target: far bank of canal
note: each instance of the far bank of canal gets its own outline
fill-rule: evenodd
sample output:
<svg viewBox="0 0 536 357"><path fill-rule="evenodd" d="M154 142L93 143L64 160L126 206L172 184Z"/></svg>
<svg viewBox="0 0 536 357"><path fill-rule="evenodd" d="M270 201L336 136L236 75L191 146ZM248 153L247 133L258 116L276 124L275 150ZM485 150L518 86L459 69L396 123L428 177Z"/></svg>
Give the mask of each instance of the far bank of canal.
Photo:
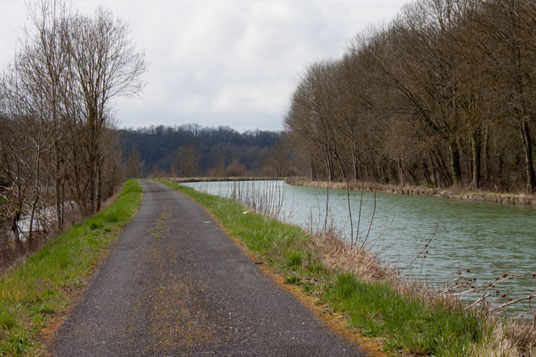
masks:
<svg viewBox="0 0 536 357"><path fill-rule="evenodd" d="M369 250L379 254L382 261L400 270L405 275L424 280L431 286L438 288L453 281L461 270L465 276L477 278L475 284L483 284L505 273L526 275L507 282L501 292L507 294L506 299L536 294L536 280L529 275L536 272L536 208L529 207L472 202L425 197L376 193L376 210L367 243ZM322 228L324 221L326 198L326 189L291 186L282 181L248 181L243 182L219 182L185 183L190 187L220 196L229 196L234 192L246 197L253 194L276 201L282 201L279 219L306 227ZM329 203L329 222L345 236L349 238L350 227L346 192L342 190L330 190ZM359 229L361 238L366 237L374 205L374 195L364 191ZM351 191L351 203L355 231L357 225L361 193ZM513 311L526 310L529 306L517 306ZM422 250L429 241L429 246Z"/></svg>

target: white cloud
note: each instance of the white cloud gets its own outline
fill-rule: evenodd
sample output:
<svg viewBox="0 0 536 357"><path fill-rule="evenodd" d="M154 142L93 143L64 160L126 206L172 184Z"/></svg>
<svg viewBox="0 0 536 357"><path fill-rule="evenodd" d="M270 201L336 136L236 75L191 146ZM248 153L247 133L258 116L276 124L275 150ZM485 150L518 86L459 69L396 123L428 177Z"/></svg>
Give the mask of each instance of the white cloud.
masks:
<svg viewBox="0 0 536 357"><path fill-rule="evenodd" d="M259 128L277 130L282 128L282 122L294 85L306 66L316 60L335 58L342 54L353 37L368 25L391 19L398 11L404 0L212 0L164 0L142 1L116 0L112 2L101 0L73 0L73 7L83 12L91 12L100 4L109 9L130 27L132 37L139 48L145 51L149 66L144 78L148 85L139 97L118 99L117 117L120 126L167 125L179 125L196 121L204 126L226 125L242 130ZM0 31L20 36L25 15L23 1L0 0ZM15 42L11 40L14 36L2 36L0 42L0 60L6 65L14 52Z"/></svg>
<svg viewBox="0 0 536 357"><path fill-rule="evenodd" d="M220 112L233 113L242 110L248 112L262 112L275 115L279 114L287 102L287 98L280 93L289 93L292 89L289 84L283 82L279 83L274 83L257 85L252 92L251 86L246 84L233 84L225 87L217 93L211 106L211 111L216 114Z"/></svg>

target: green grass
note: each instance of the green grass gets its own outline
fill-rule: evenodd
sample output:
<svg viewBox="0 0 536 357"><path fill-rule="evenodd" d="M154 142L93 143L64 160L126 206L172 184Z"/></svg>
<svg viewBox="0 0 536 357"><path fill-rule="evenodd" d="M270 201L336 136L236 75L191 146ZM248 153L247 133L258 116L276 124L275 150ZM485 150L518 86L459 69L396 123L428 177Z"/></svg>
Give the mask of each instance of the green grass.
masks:
<svg viewBox="0 0 536 357"><path fill-rule="evenodd" d="M117 238L120 231L133 217L141 201L142 190L136 181L130 180L125 183L123 188L115 202L98 214L87 219L48 241L43 248L29 258L26 263L5 275L0 276L0 355L31 355L40 347L36 339L42 328L46 327L51 314L65 310L69 306L70 300L69 292L84 285L85 279L105 256L107 247Z"/></svg>
<svg viewBox="0 0 536 357"><path fill-rule="evenodd" d="M157 181L185 194L203 206L215 216L230 235L242 241L250 251L257 253L277 271L284 274L286 283L298 285L306 292L319 296L323 303L347 317L349 327L359 329L362 335L381 338L386 351L395 353L401 351L422 355L453 356L467 356L473 345L481 343L490 330L484 321L473 313L448 307L439 302L430 303L417 296L402 296L386 283L367 283L352 275L342 273L325 267L312 247L309 236L298 227L282 223L276 220L252 213L245 215L243 206L230 200L198 192L188 187L182 186L162 180Z"/></svg>
<svg viewBox="0 0 536 357"><path fill-rule="evenodd" d="M438 302L425 304L420 298L402 296L393 290L389 285L382 283L365 283L348 274L338 274L335 282L327 292L328 299L337 310L348 313L350 326L358 327L363 335L374 337L386 337L386 350L393 350L404 349L416 354L430 355L459 356L466 356L471 343L480 342L486 332L486 327L474 313L465 313L454 310Z"/></svg>

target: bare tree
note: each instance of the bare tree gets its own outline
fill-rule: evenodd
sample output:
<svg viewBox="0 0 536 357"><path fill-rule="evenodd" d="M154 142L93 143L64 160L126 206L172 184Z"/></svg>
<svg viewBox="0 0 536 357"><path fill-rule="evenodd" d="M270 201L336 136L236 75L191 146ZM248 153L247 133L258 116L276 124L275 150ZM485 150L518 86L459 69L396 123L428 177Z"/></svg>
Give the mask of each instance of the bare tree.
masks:
<svg viewBox="0 0 536 357"><path fill-rule="evenodd" d="M19 222L23 216L29 216L28 241L31 246L35 225L45 226L41 220L45 207L55 206L57 230L63 229L65 201L73 198L86 215L99 209L104 195L110 194L110 186L116 185L122 175L116 175L119 155L110 114L114 97L135 94L142 87L141 76L145 68L144 55L135 50L128 36L127 28L106 11L99 9L93 17L72 13L62 0L42 0L34 3L30 10L30 27L26 29L26 36L8 72L3 75L0 96L2 116L0 138L0 176L2 203L0 210L4 221L9 221L16 240L21 241Z"/></svg>
<svg viewBox="0 0 536 357"><path fill-rule="evenodd" d="M102 199L103 167L103 160L100 140L103 132L109 123L110 119L110 106L114 98L124 95L132 95L138 92L143 86L141 76L145 70L144 55L136 50L128 36L128 31L127 27L105 10L99 8L93 18L77 14L70 18L68 35L66 39L65 49L71 58L71 70L75 79L73 87L82 104L81 125L83 129L85 165L84 169L87 181L87 200L85 204L86 211L90 214L100 209Z"/></svg>
<svg viewBox="0 0 536 357"><path fill-rule="evenodd" d="M126 166L126 174L128 178L141 178L143 175L143 161L138 150L135 148L129 152L127 159Z"/></svg>
<svg viewBox="0 0 536 357"><path fill-rule="evenodd" d="M181 146L175 153L175 157L174 161L172 165L172 171L174 175L181 177L193 177L200 174L200 155L194 145L190 143Z"/></svg>

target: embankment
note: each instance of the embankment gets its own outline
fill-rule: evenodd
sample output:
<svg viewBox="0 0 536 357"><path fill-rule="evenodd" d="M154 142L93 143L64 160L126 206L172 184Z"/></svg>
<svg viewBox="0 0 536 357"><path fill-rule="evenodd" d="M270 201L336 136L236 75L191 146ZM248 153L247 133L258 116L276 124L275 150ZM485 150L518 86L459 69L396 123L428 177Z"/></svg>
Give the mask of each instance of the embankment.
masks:
<svg viewBox="0 0 536 357"><path fill-rule="evenodd" d="M434 197L482 202L486 202L530 206L536 206L536 195L532 194L518 193L501 193L482 191L455 190L451 189L435 188L411 186L381 185L383 184L365 182L350 182L349 186L351 190L359 191L360 190L382 192L395 194L421 196ZM313 181L309 179L301 178L288 178L286 181L289 185L300 186L325 188L329 187L335 189L346 189L346 182Z"/></svg>
<svg viewBox="0 0 536 357"><path fill-rule="evenodd" d="M74 304L87 284L91 275L107 255L108 248L118 237L122 229L134 216L141 201L142 191L136 180L128 180L114 202L97 214L82 221L57 236L50 239L34 254L28 257L25 262L7 273L0 275L0 356L21 356L44 355L43 345L47 343L50 336L61 323L64 316Z"/></svg>
<svg viewBox="0 0 536 357"><path fill-rule="evenodd" d="M178 183L197 182L216 182L225 181L223 182L232 181L258 181L281 180L285 180L285 178L265 177L256 177L250 176L248 177L245 176L241 177L184 177L162 178L172 182Z"/></svg>

